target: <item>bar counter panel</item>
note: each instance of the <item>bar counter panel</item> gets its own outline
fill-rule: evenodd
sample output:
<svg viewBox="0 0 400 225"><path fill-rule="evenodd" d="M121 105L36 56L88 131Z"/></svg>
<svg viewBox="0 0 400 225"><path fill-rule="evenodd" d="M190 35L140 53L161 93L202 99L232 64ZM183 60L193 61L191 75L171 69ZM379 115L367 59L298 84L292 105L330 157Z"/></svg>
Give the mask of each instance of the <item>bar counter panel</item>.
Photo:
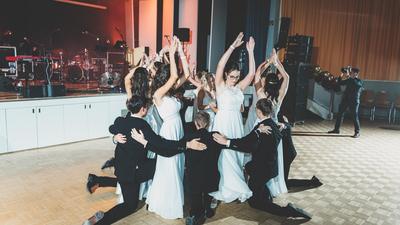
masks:
<svg viewBox="0 0 400 225"><path fill-rule="evenodd" d="M60 97L30 98L20 98L7 96L0 99L0 153L4 153L68 143L110 136L108 129L109 125L112 124L116 117L120 115L125 108L126 94L120 93L92 94L94 93L81 93Z"/></svg>

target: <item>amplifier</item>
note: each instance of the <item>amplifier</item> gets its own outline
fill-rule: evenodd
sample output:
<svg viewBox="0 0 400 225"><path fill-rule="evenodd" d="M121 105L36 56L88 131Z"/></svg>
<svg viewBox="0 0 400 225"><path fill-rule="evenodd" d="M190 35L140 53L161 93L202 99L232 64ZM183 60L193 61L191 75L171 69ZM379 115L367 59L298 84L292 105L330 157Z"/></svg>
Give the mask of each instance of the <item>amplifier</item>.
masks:
<svg viewBox="0 0 400 225"><path fill-rule="evenodd" d="M12 56L15 57L17 53L16 51L16 47L10 46L0 46L0 74L3 74L7 76L17 76L18 74L17 61L8 61L7 62L6 57Z"/></svg>

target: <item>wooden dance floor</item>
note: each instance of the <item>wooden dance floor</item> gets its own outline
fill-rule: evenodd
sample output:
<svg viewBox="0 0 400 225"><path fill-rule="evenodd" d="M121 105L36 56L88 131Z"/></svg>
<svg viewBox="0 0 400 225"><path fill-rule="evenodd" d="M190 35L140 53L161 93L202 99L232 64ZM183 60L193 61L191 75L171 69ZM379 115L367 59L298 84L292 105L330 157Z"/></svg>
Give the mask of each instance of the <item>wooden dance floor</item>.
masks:
<svg viewBox="0 0 400 225"><path fill-rule="evenodd" d="M359 225L382 224L400 224L400 131L381 129L378 123L362 122L361 138L357 139L346 137L353 134L352 124L345 124L342 130L343 136L332 137L320 132L325 132L333 128L333 121L307 121L305 125L296 125L294 139L298 155L292 166L290 178L310 178L315 174L324 184L320 188L284 194L275 199L276 204L285 205L290 201L314 215L311 221L285 219L250 208L246 203L221 204L218 208L216 216L206 222L210 224L246 224L250 225L261 224L355 224ZM113 155L114 146L109 138L83 142L22 152L0 155L0 225L63 225L80 224L98 210L105 211L115 205L116 199L113 188L98 189L92 196L85 189L87 174L112 175L112 170L100 171L101 164ZM137 212L116 224L152 225L163 224L184 224L184 220L164 220L143 207Z"/></svg>

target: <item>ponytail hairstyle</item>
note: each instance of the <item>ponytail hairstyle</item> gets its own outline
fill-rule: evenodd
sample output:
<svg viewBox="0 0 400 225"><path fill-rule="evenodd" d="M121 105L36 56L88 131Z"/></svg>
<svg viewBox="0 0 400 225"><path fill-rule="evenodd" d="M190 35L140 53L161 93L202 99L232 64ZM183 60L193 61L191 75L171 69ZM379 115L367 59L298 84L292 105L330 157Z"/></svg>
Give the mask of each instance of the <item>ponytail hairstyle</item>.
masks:
<svg viewBox="0 0 400 225"><path fill-rule="evenodd" d="M282 81L281 81L276 73L268 73L265 77L264 93L265 92L266 92L271 100L273 101L278 100L280 87L281 87Z"/></svg>
<svg viewBox="0 0 400 225"><path fill-rule="evenodd" d="M158 69L152 83L151 90L151 95L153 96L156 91L165 84L166 84L170 77L170 65L168 64L162 64ZM173 92L173 88L171 88L167 93L167 95L171 96Z"/></svg>
<svg viewBox="0 0 400 225"><path fill-rule="evenodd" d="M132 91L132 96L137 96L144 97L148 96L149 92L148 73L147 69L143 67L140 67L136 69L132 78L132 83L133 83L131 91Z"/></svg>

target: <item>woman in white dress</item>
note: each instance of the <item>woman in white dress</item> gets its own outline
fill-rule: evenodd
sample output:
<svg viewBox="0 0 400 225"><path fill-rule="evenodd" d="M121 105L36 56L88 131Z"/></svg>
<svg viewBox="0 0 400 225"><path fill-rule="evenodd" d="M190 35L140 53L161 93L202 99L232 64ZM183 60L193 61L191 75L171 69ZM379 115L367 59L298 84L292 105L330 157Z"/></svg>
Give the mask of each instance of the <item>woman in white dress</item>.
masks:
<svg viewBox="0 0 400 225"><path fill-rule="evenodd" d="M124 82L128 100L133 96L142 96L146 98L150 98L150 81L152 76L151 74L155 72L151 69L155 67L154 63L148 66L152 68L144 68L145 58L145 53L138 67L131 69L129 73L124 77ZM162 122L162 121L153 103L148 108L147 114L144 118L149 124L154 132L158 135ZM149 180L140 184L139 199L141 200L147 196L147 192L153 180ZM117 184L116 193L118 195L117 202L119 203L123 203L123 198L119 184ZM155 154L149 150L147 157L150 158L155 158ZM121 138L119 134L115 136ZM115 140L119 142L121 140Z"/></svg>
<svg viewBox="0 0 400 225"><path fill-rule="evenodd" d="M169 55L174 56L177 48L180 56L184 72L184 76L179 79L178 75L175 57L170 57L170 65L163 65L159 68L152 84L153 96L153 101L163 121L159 134L163 137L170 140L180 140L183 136L183 127L179 112L181 108L181 104L178 99L171 95L172 90L183 84L189 75L189 71L187 61L178 38L174 37L169 50ZM147 197L148 210L157 214L166 219L172 219L183 218L184 191L183 186L184 158L184 152L169 158L157 156L156 168L153 180L148 192Z"/></svg>
<svg viewBox="0 0 400 225"><path fill-rule="evenodd" d="M255 78L259 81L256 84L256 88L258 99L267 98L271 99L275 103L273 107L272 119L279 125L278 120L278 115L280 108L288 89L289 83L289 76L285 70L283 66L279 60L274 48L272 54L266 64L271 63L277 68L282 77L280 80L277 74L273 73L268 73L265 79L265 85L259 78ZM280 194L287 192L287 189L284 177L284 168L283 157L282 140L278 147L278 175L274 178L270 179L266 184L270 191L272 196L276 197Z"/></svg>
<svg viewBox="0 0 400 225"><path fill-rule="evenodd" d="M210 115L210 124L213 124L214 118L217 111L215 95L215 80L213 75L209 73L203 73L200 78L201 86L197 93L194 104L196 108L196 112L198 110L202 110L206 112ZM211 131L213 127L209 126L209 131Z"/></svg>
<svg viewBox="0 0 400 225"><path fill-rule="evenodd" d="M262 62L256 71L255 78L253 82L253 86L251 87L252 95L252 103L249 109L248 116L244 127L245 135L249 134L253 129L255 125L259 122L256 113L255 107L258 100L257 92L255 88L255 84L259 82L261 78L261 74L268 68L271 63L269 62ZM245 153L244 164L248 163L252 159L252 155L249 153Z"/></svg>
<svg viewBox="0 0 400 225"><path fill-rule="evenodd" d="M255 108L257 100L257 93L256 93L254 85L250 87L250 89L252 93L252 102L250 108L249 106L248 116L246 120L244 128L245 134L245 135L249 134L252 130L254 126L254 124L257 119L256 112Z"/></svg>
<svg viewBox="0 0 400 225"><path fill-rule="evenodd" d="M255 42L251 36L246 45L249 57L249 72L245 78L239 82L240 72L237 64L232 63L226 66L228 60L234 49L238 47L242 44L243 33L240 33L236 39L222 57L217 66L215 82L216 86L216 94L218 111L214 119L213 130L221 133L230 138L240 138L244 136L244 131L241 112L241 109L244 98L243 91L252 81L254 77L255 68L254 53L253 53ZM243 172L244 154L236 151L232 151L224 148L221 152L218 163L218 167L220 174L219 190L209 194L216 199L228 203L238 199L242 202L252 196L252 192L248 187L245 181Z"/></svg>

